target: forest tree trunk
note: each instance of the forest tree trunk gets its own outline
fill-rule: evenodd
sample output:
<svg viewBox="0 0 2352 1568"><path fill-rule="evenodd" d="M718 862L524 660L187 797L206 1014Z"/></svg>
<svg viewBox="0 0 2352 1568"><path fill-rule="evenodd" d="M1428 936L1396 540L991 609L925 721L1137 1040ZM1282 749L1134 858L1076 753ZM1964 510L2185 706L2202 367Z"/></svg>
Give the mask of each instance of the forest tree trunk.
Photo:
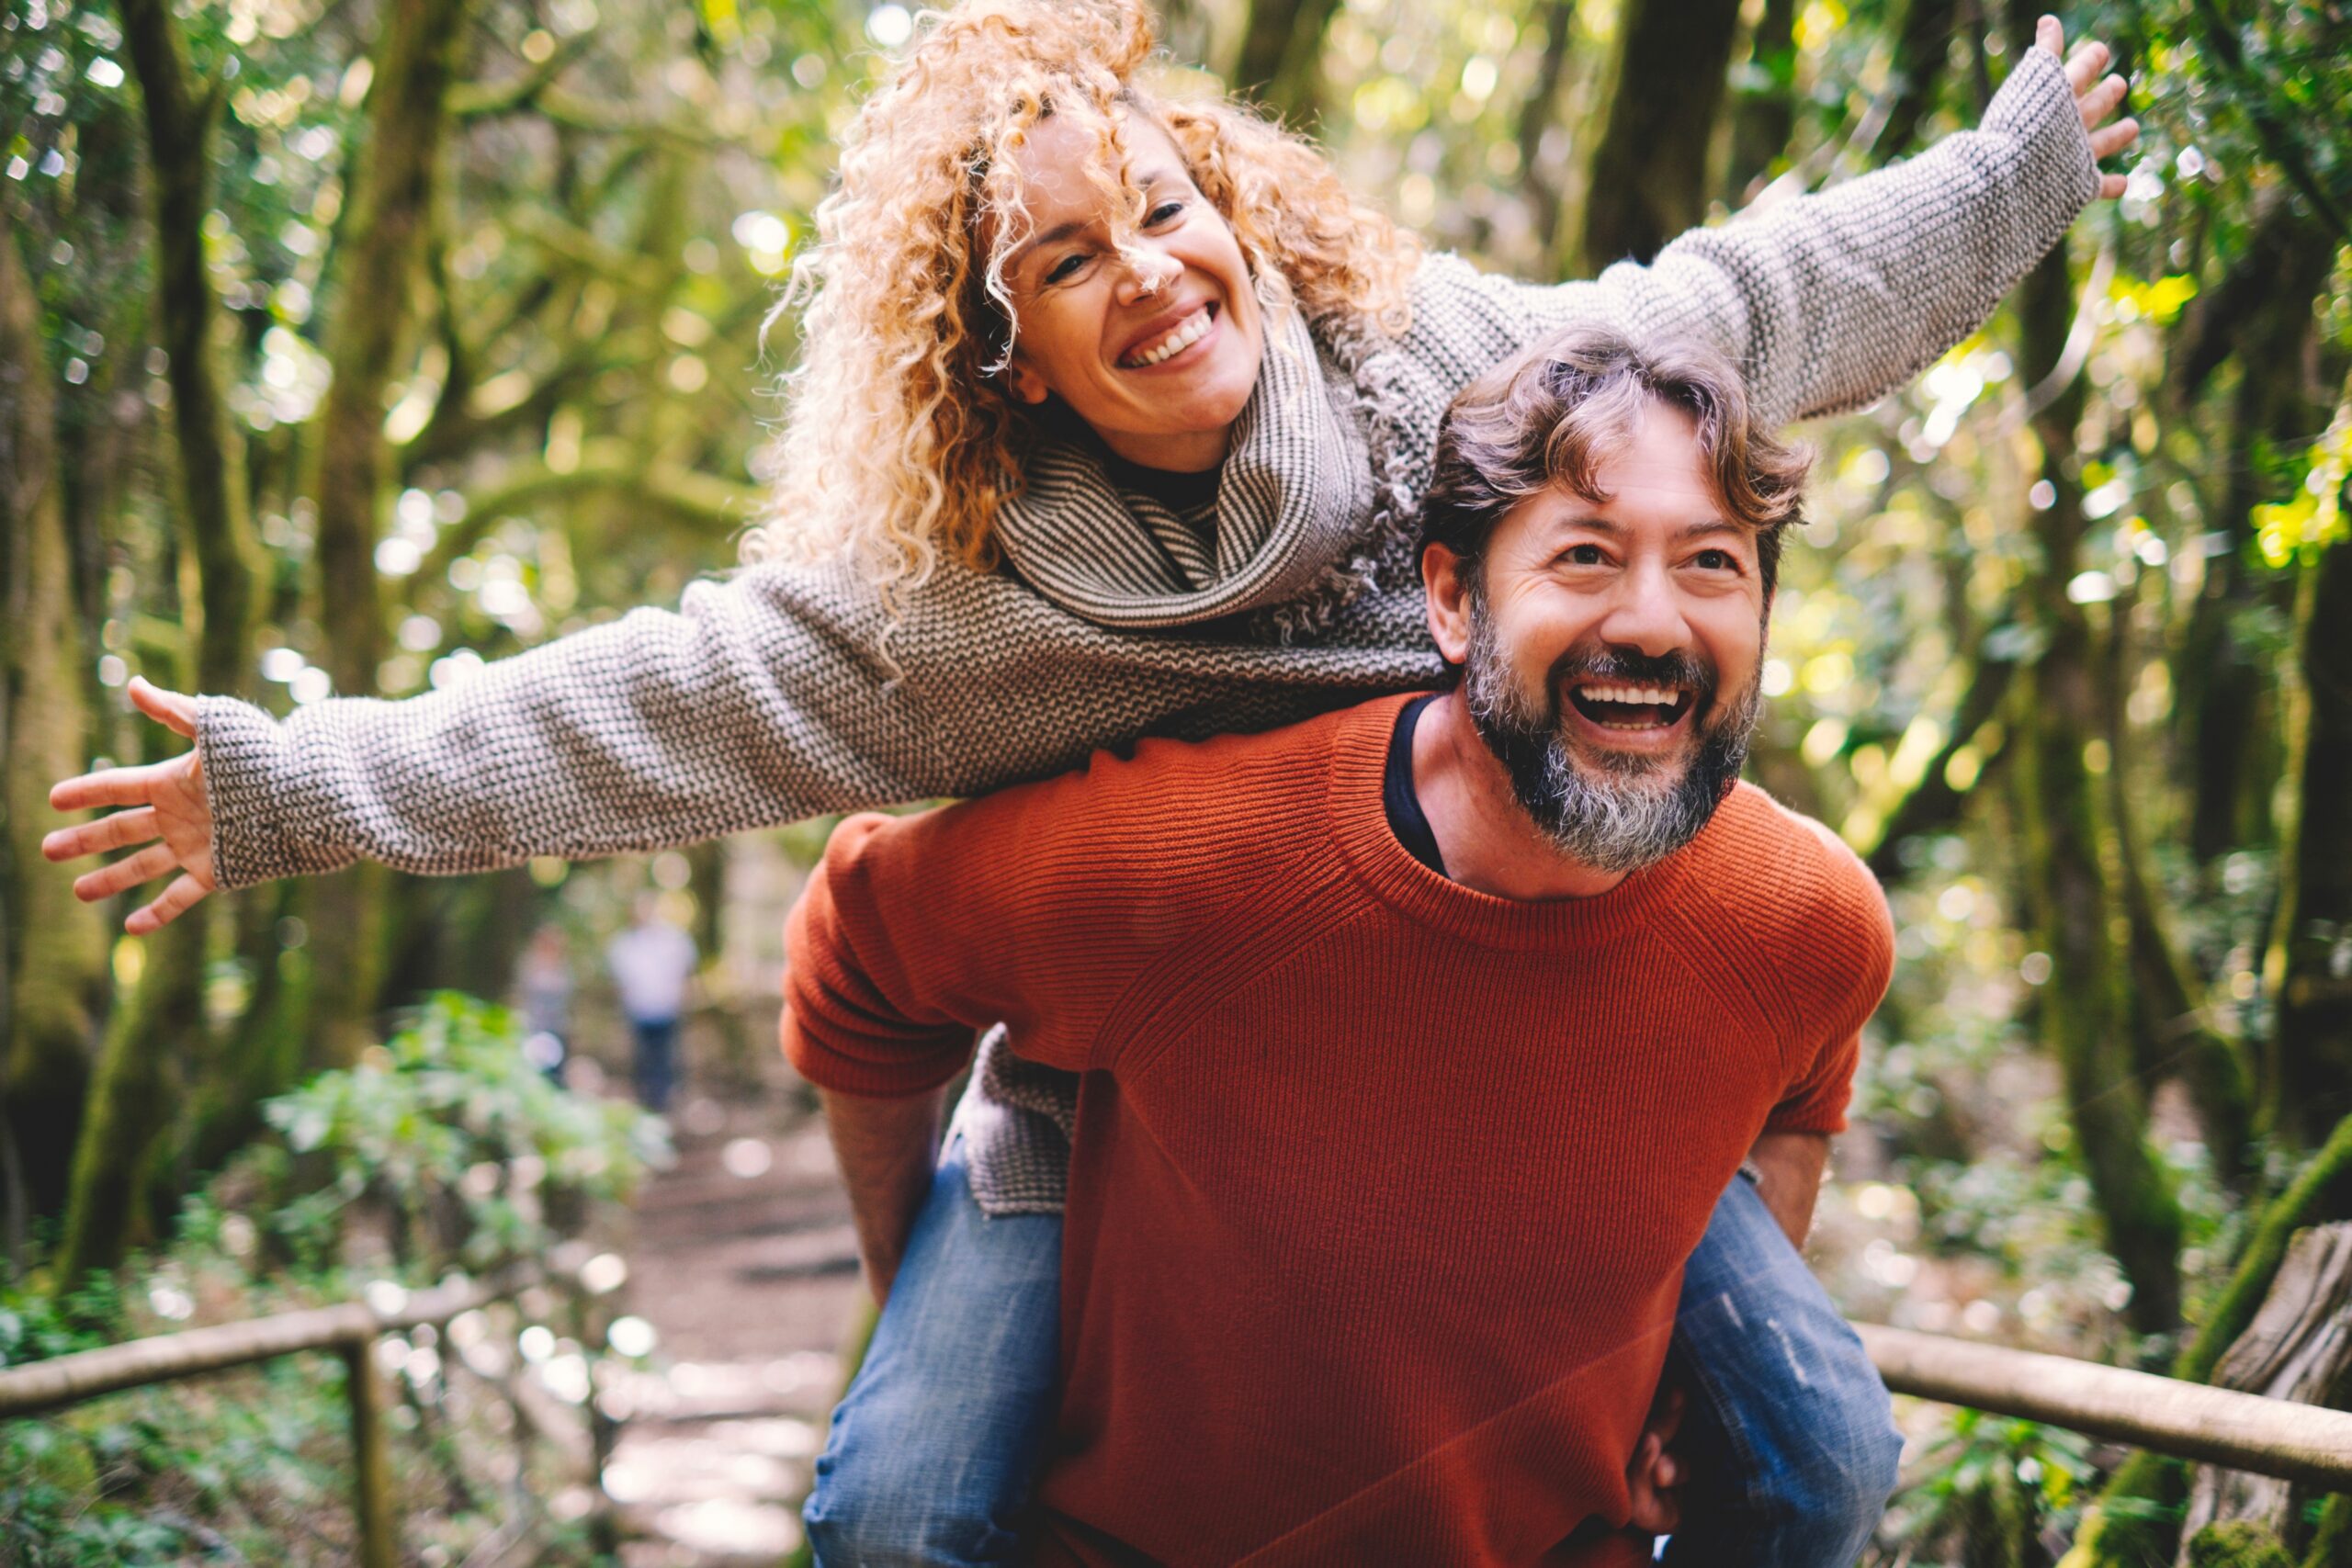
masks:
<svg viewBox="0 0 2352 1568"><path fill-rule="evenodd" d="M2143 1334L2167 1332L2178 1325L2181 1213L2168 1175L2148 1144L2145 1096L2132 1053L2129 951L2118 930L2128 930L2109 861L2120 852L2089 750L2107 733L2094 632L2085 611L2064 591L2076 571L2085 527L2081 486L2068 465L2086 394L2079 379L2047 401L2032 422L2042 452L2040 477L2055 493L2036 524L2043 561L2031 592L2034 614L2048 640L2026 677L2031 687L2018 709L2021 732L2012 745L2027 895L2036 935L2052 967L2038 1000L2046 1040L2062 1070L2072 1120L2109 1247L2133 1290L2129 1319ZM2064 354L2075 305L2066 245L2063 244L2027 278L2020 294L2022 369L2029 386L2046 378Z"/></svg>
<svg viewBox="0 0 2352 1568"><path fill-rule="evenodd" d="M2252 1325L2287 1257L2295 1233L2310 1224L2352 1216L2352 1117L2345 1118L2288 1187L2256 1213L2229 1282L2167 1370L2169 1376L2196 1383L2211 1382L2228 1348ZM2135 1453L2112 1473L2089 1508L2060 1568L2140 1568L2169 1561L2178 1535L2177 1510L2186 1498L2187 1471L2179 1461L2144 1450Z"/></svg>
<svg viewBox="0 0 2352 1568"><path fill-rule="evenodd" d="M246 507L242 461L214 356L217 310L203 257L202 225L212 203L212 130L220 97L197 96L180 28L164 0L120 0L123 31L144 107L155 209L157 327L169 364L185 545L195 568L198 594L181 606L184 621L197 623L195 682L201 691L233 694L244 688L255 599L255 548ZM208 908L190 914L143 942L141 977L107 1025L76 1146L56 1285L71 1291L86 1269L109 1266L148 1231L149 1217L181 1168L173 1147L180 1106L179 1074L203 1069L211 1054L201 990Z"/></svg>
<svg viewBox="0 0 2352 1568"><path fill-rule="evenodd" d="M1647 262L1664 244L1702 220L1706 212L1708 157L1717 114L1721 108L1740 8L1739 0L1626 0L1618 18L1621 44L1604 128L1593 159L1585 203L1581 252L1583 272L1591 276L1620 258Z"/></svg>
<svg viewBox="0 0 2352 1568"><path fill-rule="evenodd" d="M13 228L0 233L0 1111L16 1163L1 1219L7 1258L19 1255L30 1214L53 1211L62 1201L107 984L107 933L103 911L73 897L70 874L41 857L39 841L58 821L46 805L50 785L84 770L87 740L81 629L75 608L54 408L31 282Z"/></svg>
<svg viewBox="0 0 2352 1568"><path fill-rule="evenodd" d="M1794 124L1798 54L1792 35L1798 8L1796 0L1767 0L1751 36L1748 64L1734 107L1729 163L1723 186L1728 202L1736 208L1769 174L1773 162L1786 152Z"/></svg>
<svg viewBox="0 0 2352 1568"><path fill-rule="evenodd" d="M340 695L372 693L383 648L383 615L374 558L386 465L385 401L411 346L414 305L447 121L454 54L466 10L464 0L391 0L384 8L363 136L337 254L340 268L324 345L333 374L322 413L316 485L322 623L328 630L327 669ZM347 1065L370 1040L384 971L386 874L380 866L362 863L323 879L311 888L307 918L316 939L311 1023L315 1065Z"/></svg>
<svg viewBox="0 0 2352 1568"><path fill-rule="evenodd" d="M2247 646L2238 623L2264 602L2264 585L2251 562L2251 513L2268 478L2255 454L2310 436L2320 419L2305 374L2318 330L2311 302L2327 280L2335 246L2316 224L2298 215L2282 193L2258 216L2245 258L2192 318L2184 319L2183 377L2190 394L2218 363L2234 355L2241 368L2229 432L2219 449L2232 453L2211 525L2226 547L2211 558L2178 668L2192 678L2183 688L2183 715L2194 773L2190 844L2200 863L2262 839L2268 793L2258 739L2263 697L2270 683L2263 650Z"/></svg>
<svg viewBox="0 0 2352 1568"><path fill-rule="evenodd" d="M2281 824L2281 903L2267 969L2278 1007L2272 1042L2273 1123L2290 1139L2307 1145L2325 1127L2352 1111L2352 545L2338 537L2305 572L2300 621L2301 689L2294 749L2301 761L2293 820Z"/></svg>
<svg viewBox="0 0 2352 1568"><path fill-rule="evenodd" d="M1515 137L1520 157L1520 180L1547 276L1556 276L1558 265L1557 245L1563 195L1562 171L1546 153L1547 137L1561 112L1559 101L1570 58L1577 0L1544 0L1539 10L1544 37L1535 79L1518 114Z"/></svg>
<svg viewBox="0 0 2352 1568"><path fill-rule="evenodd" d="M1920 123L1934 102L1947 69L1952 39L1960 25L1958 0L1910 0L1894 43L1889 87L1893 96L1886 118L1874 145L1880 162L1907 156L1918 140Z"/></svg>
<svg viewBox="0 0 2352 1568"><path fill-rule="evenodd" d="M1323 41L1339 0L1252 0L1247 15L1241 45L1232 78L1233 87L1294 126L1310 126L1320 113L1322 91L1320 66Z"/></svg>

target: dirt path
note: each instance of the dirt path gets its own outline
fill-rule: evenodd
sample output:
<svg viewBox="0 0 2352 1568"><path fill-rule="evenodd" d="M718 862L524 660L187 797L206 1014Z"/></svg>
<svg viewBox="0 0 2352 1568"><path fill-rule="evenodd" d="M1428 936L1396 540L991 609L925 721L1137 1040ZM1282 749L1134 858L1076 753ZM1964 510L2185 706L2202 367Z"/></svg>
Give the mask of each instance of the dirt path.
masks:
<svg viewBox="0 0 2352 1568"><path fill-rule="evenodd" d="M685 1099L674 1118L680 1161L640 1192L628 1262L628 1311L650 1322L659 1337L649 1371L628 1379L620 1402L626 1419L605 1483L620 1507L628 1568L722 1568L774 1562L800 1541L797 1508L841 1378L839 1352L860 1295L849 1214L820 1122L799 1108L779 1061L760 1094L723 1103L708 1097Z"/></svg>

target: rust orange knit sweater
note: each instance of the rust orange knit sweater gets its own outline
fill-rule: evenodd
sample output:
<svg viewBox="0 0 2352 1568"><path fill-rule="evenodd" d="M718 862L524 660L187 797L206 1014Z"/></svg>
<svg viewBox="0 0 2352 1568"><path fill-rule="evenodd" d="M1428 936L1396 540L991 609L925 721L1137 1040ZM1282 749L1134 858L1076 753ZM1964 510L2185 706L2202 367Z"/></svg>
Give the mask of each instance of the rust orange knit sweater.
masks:
<svg viewBox="0 0 2352 1568"><path fill-rule="evenodd" d="M1399 698L1266 735L1099 756L1087 771L914 818L854 818L840 829L790 925L786 1049L809 1079L852 1095L912 1095L952 1077L983 1026L1006 1021L1017 1052L1085 1074L1065 1233L1062 1411L1042 1491L1045 1562L1470 1564L1638 1560L1623 1536L1591 1550L1559 1546L1583 1520L1624 1521L1623 1472L1668 1345L1682 1262L1759 1131L1839 1129L1860 1030L1885 987L1893 950L1886 906L1864 867L1824 831L1742 785L1688 848L1597 898L1523 904L1472 892L1421 866L1394 838L1382 809L1382 767Z"/></svg>

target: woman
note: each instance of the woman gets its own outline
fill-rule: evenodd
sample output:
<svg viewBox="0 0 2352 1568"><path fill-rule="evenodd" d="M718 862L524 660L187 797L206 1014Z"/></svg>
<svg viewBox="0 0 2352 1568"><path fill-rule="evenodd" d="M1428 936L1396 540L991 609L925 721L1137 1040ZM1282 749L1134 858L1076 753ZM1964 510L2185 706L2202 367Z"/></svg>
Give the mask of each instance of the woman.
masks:
<svg viewBox="0 0 2352 1568"><path fill-rule="evenodd" d="M1592 283L1528 287L1433 256L1347 195L1317 152L1230 103L1163 100L1138 83L1152 40L1138 0L973 0L927 25L862 110L802 270L804 353L774 464L775 504L739 576L690 590L678 615L646 610L488 668L466 684L401 703L322 702L282 722L242 703L132 688L139 707L198 743L186 757L62 784L52 805L134 808L51 835L51 858L147 844L75 884L87 899L180 873L127 927L152 931L210 891L373 858L418 873L474 872L542 854L594 857L906 799L974 793L1060 770L1137 735L1267 728L1379 693L1436 683L1409 526L1439 417L1453 390L1538 334L1581 316L1703 336L1739 364L1761 424L1868 403L1975 328L2093 196L2120 191L2095 164L2135 135L2097 44L2062 68L2054 20L1973 131L1902 165L1669 246L1648 269L1623 264ZM870 1359L829 1447L810 1520L828 1562L1001 1557L1051 1402L1059 1204L1074 1086L989 1051L937 1178L852 1182L878 1288L922 1206ZM1893 1477L1883 1390L1755 1195L1735 1181L1690 1269L1682 1305L1699 1415L1731 1458L1730 1478L1676 1550L1750 1562L1830 1562L1874 1517ZM1793 1361L1814 1374L1785 1387L1756 1373Z"/></svg>

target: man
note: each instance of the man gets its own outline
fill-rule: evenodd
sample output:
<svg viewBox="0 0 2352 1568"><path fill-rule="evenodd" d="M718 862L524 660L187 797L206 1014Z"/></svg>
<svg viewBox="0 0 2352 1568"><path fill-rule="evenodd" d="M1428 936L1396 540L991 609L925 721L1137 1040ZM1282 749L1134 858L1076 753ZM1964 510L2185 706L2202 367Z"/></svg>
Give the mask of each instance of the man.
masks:
<svg viewBox="0 0 2352 1568"><path fill-rule="evenodd" d="M609 943L606 955L622 1010L631 1023L634 1036L634 1083L639 1104L657 1114L666 1112L674 1080L675 1035L691 980L700 958L689 933L662 916L657 897L642 893L635 901L633 924Z"/></svg>
<svg viewBox="0 0 2352 1568"><path fill-rule="evenodd" d="M1733 1172L1752 1157L1774 1213L1800 1237L1893 948L1883 898L1831 836L1736 783L1754 722L1780 534L1796 510L1802 459L1748 426L1740 386L1720 358L1582 327L1474 383L1448 412L1424 518L1430 631L1461 682L1436 697L1384 700L1272 734L1098 758L1088 771L922 818L845 822L791 923L786 1050L828 1097L876 1282L886 1283L929 1166L926 1124L900 1118L902 1149L876 1143L875 1099L917 1103L962 1067L978 1030L1003 1021L1020 1054L1084 1073L1065 1235L1061 1404L1041 1487L1043 1562L1639 1562L1628 1475L1673 1329L1679 1271Z"/></svg>

